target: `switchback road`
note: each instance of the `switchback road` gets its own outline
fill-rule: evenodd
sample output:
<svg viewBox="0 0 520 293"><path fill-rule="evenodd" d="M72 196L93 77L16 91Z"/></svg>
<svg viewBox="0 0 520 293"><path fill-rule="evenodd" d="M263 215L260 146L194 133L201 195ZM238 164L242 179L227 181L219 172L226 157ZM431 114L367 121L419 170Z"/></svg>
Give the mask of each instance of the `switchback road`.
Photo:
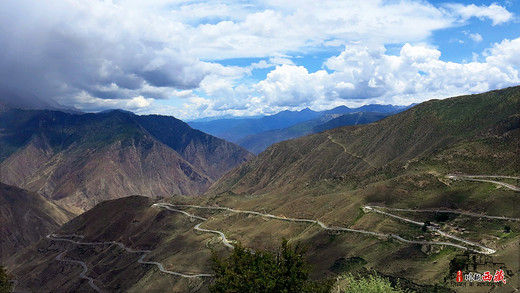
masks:
<svg viewBox="0 0 520 293"><path fill-rule="evenodd" d="M426 245L443 245L450 246L465 250L469 250L485 254L491 254L495 252L495 250L480 245L446 233L441 231L434 231L442 236L459 241L470 246L468 247L450 242L428 241L410 240L402 238L401 236L390 233L382 233L357 229L353 229L344 227L331 227L318 220L293 218L279 216L253 211L238 210L224 207L189 205L177 205L165 203L160 203L152 205L152 206L164 208L170 207L172 211L177 211L182 212L185 214L192 215L175 208L190 208L226 211L236 213L249 214L284 221L317 224L323 229L330 231L341 231L357 233L374 236L381 238L393 238L399 241L406 243ZM397 216L391 215L405 221L418 225L423 225L424 223L415 221ZM379 212L389 215L391 214L388 213L380 211ZM372 207L368 207L374 210ZM224 235L223 239L226 239Z"/></svg>

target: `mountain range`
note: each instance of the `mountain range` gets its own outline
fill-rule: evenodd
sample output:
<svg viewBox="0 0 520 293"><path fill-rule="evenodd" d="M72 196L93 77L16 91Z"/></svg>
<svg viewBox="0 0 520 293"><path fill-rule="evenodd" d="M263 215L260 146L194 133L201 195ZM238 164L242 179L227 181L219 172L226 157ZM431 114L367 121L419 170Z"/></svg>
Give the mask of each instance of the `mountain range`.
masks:
<svg viewBox="0 0 520 293"><path fill-rule="evenodd" d="M38 159L50 166L76 154L72 175L86 168L94 176L107 176L116 170L128 173L136 163L124 164L128 147L133 155L149 162L140 166L142 173L127 179L145 182L159 182L143 174L177 158L170 166L189 164L194 173L183 171L197 182L211 182L211 176L218 177L218 167L204 174L202 169L221 164L206 158L219 149L238 161L216 180L203 196L138 196L140 190L109 196L100 196L96 205L61 226L48 237L35 236L29 245L22 240L16 249L2 260L17 281L17 291L67 291L148 292L152 291L207 292L212 280L211 255L228 256L230 243L238 242L251 249L275 249L284 238L307 247L305 257L313 266L312 279L336 278L345 274L363 275L378 274L417 292L488 292L490 288L485 286L460 287L455 280L458 269L478 272L503 270L507 283L493 286L494 292L511 292L520 288L519 240L520 212L517 202L520 177L520 86L480 94L429 101L369 124L345 126L274 144L256 157L230 143L218 146L221 140L201 133L171 117L157 116L139 116L118 111L77 116L49 111L7 112L0 114L1 142L8 147L2 150L2 174L38 174L37 178L56 171L48 167L35 171L18 167ZM33 194L23 198L26 202L50 201L35 193L7 187L19 194ZM48 176L39 193L60 185L58 179ZM70 214L63 214L62 219L45 230L55 227L69 218ZM176 183L179 178L162 177L161 181ZM111 155L95 161L97 151ZM117 180L111 179L104 182L120 188ZM63 206L60 197L46 196L51 199ZM362 119L364 114L354 114L351 119ZM93 160L104 168L91 168ZM68 177L75 184L83 185L84 179L76 181ZM210 140L217 148L204 147ZM35 231L21 230L31 235Z"/></svg>
<svg viewBox="0 0 520 293"><path fill-rule="evenodd" d="M75 212L80 212L90 208L103 200L136 194L151 196L196 195L204 193L210 185L230 169L253 157L249 152L233 144L193 129L183 122L172 117L154 115L140 116L118 110L94 114L70 114L59 111L11 109L0 113L0 142L2 146L0 153L0 181L36 192Z"/></svg>
<svg viewBox="0 0 520 293"><path fill-rule="evenodd" d="M340 106L333 109L322 111L314 111L307 108L300 111L292 111L286 110L273 115L260 117L236 118L232 119L198 120L188 122L190 126L216 136L238 144L252 152L258 154L274 143L307 135L340 126L370 123L389 115L397 113L413 106L373 105L368 105L356 108L349 108L345 106ZM337 119L328 125L326 122ZM357 119L362 116L362 119Z"/></svg>
<svg viewBox="0 0 520 293"><path fill-rule="evenodd" d="M495 172L504 173L513 173L520 164L517 150L510 147L517 145L518 119L518 108L510 105L519 105L519 88L515 87L485 94L424 102L406 111L386 118L372 124L337 128L305 137L276 144L270 147L257 157L224 176L211 188L210 193L229 192L255 194L275 190L283 190L311 182L339 177L354 173L364 174L370 172L377 172L390 167L402 168L410 163L427 157L463 155L468 156L462 161L446 161L444 169L448 172L475 172L482 169L481 161L492 161ZM479 152L474 154L476 148ZM498 155L492 155L500 151Z"/></svg>

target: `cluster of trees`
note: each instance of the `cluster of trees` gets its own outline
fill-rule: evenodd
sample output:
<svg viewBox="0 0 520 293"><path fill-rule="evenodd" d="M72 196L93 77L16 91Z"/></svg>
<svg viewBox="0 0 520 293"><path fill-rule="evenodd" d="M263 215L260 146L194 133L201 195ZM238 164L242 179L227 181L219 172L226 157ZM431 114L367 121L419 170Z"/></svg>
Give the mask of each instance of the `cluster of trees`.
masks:
<svg viewBox="0 0 520 293"><path fill-rule="evenodd" d="M239 244L235 246L234 252L225 259L218 258L215 253L213 257L214 269L217 278L214 283L210 288L210 292L279 292L290 293L311 292L315 293L326 292L330 292L335 280L313 281L308 279L311 268L304 257L304 249L299 245L293 248L285 239L280 248L275 251L253 251L244 247Z"/></svg>
<svg viewBox="0 0 520 293"><path fill-rule="evenodd" d="M298 293L303 292L322 293L328 293L332 290L336 280L330 279L319 281L309 280L311 269L304 256L304 249L299 245L293 248L285 239L280 248L274 251L253 251L238 244L230 255L226 258L221 258L214 254L213 261L216 278L214 283L210 287L210 292L269 292ZM397 284L393 286L388 279L380 277L374 274L368 274L368 276L354 276L349 274L342 277L344 285L338 288L339 292L352 293L362 292L369 293L410 293L411 291L403 289Z"/></svg>

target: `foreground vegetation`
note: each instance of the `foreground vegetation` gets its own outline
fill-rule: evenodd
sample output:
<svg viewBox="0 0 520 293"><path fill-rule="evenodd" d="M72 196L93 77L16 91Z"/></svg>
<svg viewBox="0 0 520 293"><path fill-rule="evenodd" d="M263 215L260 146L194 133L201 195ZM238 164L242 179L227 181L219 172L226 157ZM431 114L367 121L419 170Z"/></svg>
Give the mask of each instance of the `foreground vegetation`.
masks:
<svg viewBox="0 0 520 293"><path fill-rule="evenodd" d="M304 250L298 245L294 248L284 239L280 248L275 251L253 251L237 244L232 254L225 259L221 259L215 253L213 258L216 277L216 281L210 288L210 292L311 292L315 293L324 292L330 292L331 288L333 284L333 280L327 280L319 282L309 280L309 275L311 268L303 256Z"/></svg>
<svg viewBox="0 0 520 293"><path fill-rule="evenodd" d="M6 270L3 266L0 266L0 293L4 293L11 292L12 288L12 284Z"/></svg>
<svg viewBox="0 0 520 293"><path fill-rule="evenodd" d="M410 293L414 292L406 289L403 289L397 284L393 286L389 280L385 278L375 275L370 274L365 277L356 276L349 274L342 277L340 281L348 283L346 286L337 287L337 291L344 293L356 293L360 292L369 293Z"/></svg>

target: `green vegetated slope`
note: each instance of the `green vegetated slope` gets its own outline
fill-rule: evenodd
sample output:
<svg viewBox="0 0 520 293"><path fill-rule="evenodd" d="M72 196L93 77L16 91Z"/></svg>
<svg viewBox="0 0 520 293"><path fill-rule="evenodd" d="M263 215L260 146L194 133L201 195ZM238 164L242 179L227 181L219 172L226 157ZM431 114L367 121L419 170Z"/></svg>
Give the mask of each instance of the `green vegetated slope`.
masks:
<svg viewBox="0 0 520 293"><path fill-rule="evenodd" d="M100 201L135 194L151 196L170 196L174 194L197 195L205 192L210 185L227 171L253 156L245 150L225 141L192 129L185 123L172 117L154 116L137 116L131 113L120 111L113 111L94 114L75 115L56 111L31 111L13 109L0 113L1 170L0 181L27 189L56 200L64 206L80 211L90 208Z"/></svg>
<svg viewBox="0 0 520 293"><path fill-rule="evenodd" d="M356 173L376 173L393 166L403 167L411 160L429 159L433 160L443 154L447 155L469 149L465 157L470 162L462 162L456 158L452 160L441 160L445 171L476 172L474 166L485 164L479 168L486 169L486 164L492 164L499 169L488 170L493 172L512 174L517 171L519 156L515 153L518 139L518 130L520 87L515 87L483 94L428 101L406 111L368 125L364 125L338 128L321 133L273 145L257 157L220 179L209 191L213 194L227 192L255 194L276 190L290 190L323 179L330 179Z"/></svg>
<svg viewBox="0 0 520 293"><path fill-rule="evenodd" d="M257 157L226 175L210 189L210 203L240 209L261 211L292 218L318 219L328 225L398 235L408 240L461 242L444 237L413 224L387 216L363 210L364 206L371 205L427 211L420 212L388 211L396 215L420 222L436 223L442 231L490 248L497 251L479 264L479 253L463 256L464 250L447 246L408 244L393 240L383 240L354 233L330 233L313 226L303 234L286 223L278 223L266 229L248 223L249 219L234 221L230 229L233 236L254 247L270 241L259 236L270 231L292 231L292 239L304 241L311 247L311 259L326 276L333 262L344 268L339 274L360 269L375 270L383 275L412 282L409 287L423 292L412 284L446 287L462 292L484 292L489 289L457 288L450 283L455 278L451 269L455 257L467 257L464 267L483 272L501 266L510 270L509 285L500 288L495 292L509 292L520 286L517 272L520 268L518 247L520 226L518 221L434 212L436 210L452 210L492 216L502 216L520 219L519 193L496 184L446 178L448 174L498 175L519 177L520 155L520 86L481 94L426 102L404 112L368 125L339 128L274 145ZM495 180L519 186L518 180L499 178ZM363 258L364 265L349 264L349 259ZM215 222L214 227L224 227Z"/></svg>

